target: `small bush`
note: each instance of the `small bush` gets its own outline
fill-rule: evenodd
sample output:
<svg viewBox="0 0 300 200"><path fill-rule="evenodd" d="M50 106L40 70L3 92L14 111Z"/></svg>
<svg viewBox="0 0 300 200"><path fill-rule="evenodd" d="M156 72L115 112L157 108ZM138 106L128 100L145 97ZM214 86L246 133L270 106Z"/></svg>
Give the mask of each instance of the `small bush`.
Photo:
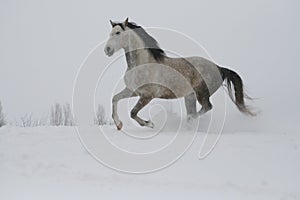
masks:
<svg viewBox="0 0 300 200"><path fill-rule="evenodd" d="M6 123L4 115L2 105L0 101L0 127L6 125Z"/></svg>
<svg viewBox="0 0 300 200"><path fill-rule="evenodd" d="M96 114L94 122L96 125L102 125L106 124L107 120L106 120L104 107L102 105L98 105L97 109L95 114Z"/></svg>

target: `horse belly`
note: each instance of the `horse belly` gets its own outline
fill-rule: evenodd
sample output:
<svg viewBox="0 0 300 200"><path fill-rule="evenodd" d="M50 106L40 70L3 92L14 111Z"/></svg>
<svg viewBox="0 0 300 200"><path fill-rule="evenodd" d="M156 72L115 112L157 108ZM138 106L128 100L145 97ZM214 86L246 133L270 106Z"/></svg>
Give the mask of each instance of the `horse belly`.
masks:
<svg viewBox="0 0 300 200"><path fill-rule="evenodd" d="M189 94L193 91L192 87L189 81L178 72L175 70L167 66L159 64L145 65L141 67L137 67L127 71L124 77L125 86L135 92L139 95L149 95L155 98L163 98L170 99L183 97Z"/></svg>

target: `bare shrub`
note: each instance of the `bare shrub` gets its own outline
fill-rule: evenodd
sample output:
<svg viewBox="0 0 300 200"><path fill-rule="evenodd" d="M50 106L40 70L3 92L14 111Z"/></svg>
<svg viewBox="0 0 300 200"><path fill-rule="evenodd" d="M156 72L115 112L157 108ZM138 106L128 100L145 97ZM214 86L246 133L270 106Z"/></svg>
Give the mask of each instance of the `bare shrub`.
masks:
<svg viewBox="0 0 300 200"><path fill-rule="evenodd" d="M4 116L3 109L0 101L0 127L6 125L5 117Z"/></svg>
<svg viewBox="0 0 300 200"><path fill-rule="evenodd" d="M102 125L106 124L107 121L105 115L105 111L103 106L99 104L98 106L95 114L96 114L94 122L97 125Z"/></svg>
<svg viewBox="0 0 300 200"><path fill-rule="evenodd" d="M63 105L63 111L64 117L63 115L64 120L64 124L62 125L67 126L73 126L75 124L74 121L72 112L71 107L69 103L67 103Z"/></svg>
<svg viewBox="0 0 300 200"><path fill-rule="evenodd" d="M24 127L28 127L45 126L47 123L47 118L34 118L32 114L32 113L28 114L25 114L20 117L20 119L15 121L15 125L17 126Z"/></svg>
<svg viewBox="0 0 300 200"><path fill-rule="evenodd" d="M63 111L62 107L59 103L55 103L52 107L50 115L50 125L56 126L60 126L64 124L63 115Z"/></svg>
<svg viewBox="0 0 300 200"><path fill-rule="evenodd" d="M71 107L69 103L62 104L58 103L56 103L52 106L50 114L50 125L55 126L73 126L75 125L75 121L73 117L73 113Z"/></svg>

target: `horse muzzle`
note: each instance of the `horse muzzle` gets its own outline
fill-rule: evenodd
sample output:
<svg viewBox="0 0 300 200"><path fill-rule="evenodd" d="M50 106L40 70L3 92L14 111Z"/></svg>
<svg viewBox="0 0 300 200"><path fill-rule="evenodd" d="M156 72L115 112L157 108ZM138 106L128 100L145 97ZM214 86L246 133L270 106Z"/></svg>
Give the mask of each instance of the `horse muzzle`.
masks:
<svg viewBox="0 0 300 200"><path fill-rule="evenodd" d="M114 50L113 49L109 47L105 47L104 50L105 54L108 56L112 56L114 54Z"/></svg>

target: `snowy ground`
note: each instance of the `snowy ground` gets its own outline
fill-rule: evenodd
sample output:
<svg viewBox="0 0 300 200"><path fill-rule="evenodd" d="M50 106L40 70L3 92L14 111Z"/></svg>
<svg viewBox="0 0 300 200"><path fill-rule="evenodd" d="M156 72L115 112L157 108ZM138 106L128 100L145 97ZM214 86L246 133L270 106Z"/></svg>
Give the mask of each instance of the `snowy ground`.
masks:
<svg viewBox="0 0 300 200"><path fill-rule="evenodd" d="M277 200L300 199L299 187L300 183L300 135L296 133L241 133L223 134L213 153L203 160L198 160L197 155L200 143L198 138L189 151L178 161L173 165L159 172L140 175L134 175L119 173L101 165L87 153L81 145L74 128L62 127L14 128L9 126L0 128L0 199L6 200L17 199L43 200L48 199L169 199L220 199L225 200L256 199L268 199ZM113 127L107 127L117 138L119 133ZM167 134L163 137L169 137L173 134Z"/></svg>

